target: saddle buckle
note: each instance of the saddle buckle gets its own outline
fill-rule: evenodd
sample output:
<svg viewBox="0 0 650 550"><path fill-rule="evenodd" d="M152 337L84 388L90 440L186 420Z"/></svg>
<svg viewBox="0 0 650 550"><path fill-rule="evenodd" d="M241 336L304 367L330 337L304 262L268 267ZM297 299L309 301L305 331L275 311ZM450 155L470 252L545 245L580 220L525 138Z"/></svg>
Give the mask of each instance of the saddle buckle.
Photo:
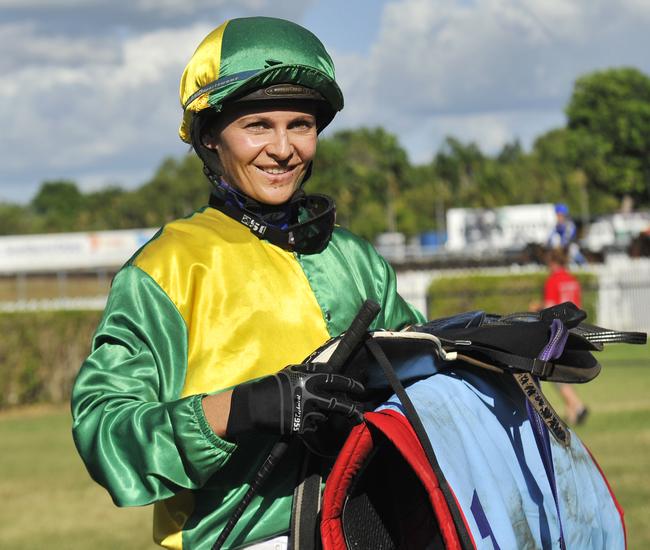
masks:
<svg viewBox="0 0 650 550"><path fill-rule="evenodd" d="M534 358L531 370L531 374L537 377L544 379L551 375L554 369L554 364L551 362L542 360L538 358Z"/></svg>

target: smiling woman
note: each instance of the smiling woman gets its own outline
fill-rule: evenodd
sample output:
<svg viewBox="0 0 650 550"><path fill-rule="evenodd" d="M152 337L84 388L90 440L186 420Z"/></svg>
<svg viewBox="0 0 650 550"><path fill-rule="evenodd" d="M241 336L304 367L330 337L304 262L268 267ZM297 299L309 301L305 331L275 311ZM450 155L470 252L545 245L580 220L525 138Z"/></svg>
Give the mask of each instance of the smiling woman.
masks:
<svg viewBox="0 0 650 550"><path fill-rule="evenodd" d="M283 19L256 17L228 21L206 36L190 60L181 79L181 102L184 112L179 135L195 149L213 186L209 202L189 217L166 224L115 276L104 315L93 340L92 351L79 372L73 392L74 441L93 478L108 489L118 506L155 504L154 539L165 548L209 549L235 511L277 437L317 432L333 420L344 433L360 418L361 382L332 372L327 364L302 363L318 347L347 328L364 300L371 299L383 307L372 328L399 329L423 318L396 293L395 273L369 243L334 225L334 203L329 197L304 192L317 146L317 135L344 105L330 56L317 38L306 29ZM270 476L225 541L224 548L269 548L287 548L294 489L300 485L305 448L297 442Z"/></svg>
<svg viewBox="0 0 650 550"><path fill-rule="evenodd" d="M233 185L248 197L266 204L275 205L287 202L299 188L316 152L317 134L316 118L312 104L295 105L285 100L277 100L267 105L241 104L224 112L219 124L207 130L203 138L204 145L216 152L221 162L223 179Z"/></svg>

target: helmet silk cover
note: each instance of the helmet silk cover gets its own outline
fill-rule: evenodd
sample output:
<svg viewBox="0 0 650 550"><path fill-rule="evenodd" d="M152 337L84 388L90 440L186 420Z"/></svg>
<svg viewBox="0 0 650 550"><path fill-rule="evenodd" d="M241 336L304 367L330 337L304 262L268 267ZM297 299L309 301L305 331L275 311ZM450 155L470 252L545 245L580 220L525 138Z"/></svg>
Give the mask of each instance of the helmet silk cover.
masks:
<svg viewBox="0 0 650 550"><path fill-rule="evenodd" d="M257 89L280 83L296 84L314 89L323 96L334 112L341 110L343 106L343 96L335 80L334 66L331 58L318 38L308 30L290 21L266 17L251 17L229 20L210 33L199 45L189 62L182 76L180 86L180 101L184 112L179 134L183 141L190 143L190 128L193 115L208 108L220 111L224 102L238 98Z"/></svg>

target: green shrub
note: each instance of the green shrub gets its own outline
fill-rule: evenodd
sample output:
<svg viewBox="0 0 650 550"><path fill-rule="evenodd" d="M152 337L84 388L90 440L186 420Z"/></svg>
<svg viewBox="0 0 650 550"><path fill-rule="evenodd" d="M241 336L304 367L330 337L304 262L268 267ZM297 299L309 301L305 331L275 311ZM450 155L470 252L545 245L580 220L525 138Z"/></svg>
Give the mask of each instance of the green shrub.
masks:
<svg viewBox="0 0 650 550"><path fill-rule="evenodd" d="M81 363L89 352L92 336L101 316L100 312L59 311L53 312L6 313L0 315L0 404L0 408L11 406L43 402L60 403L68 400L73 382Z"/></svg>
<svg viewBox="0 0 650 550"><path fill-rule="evenodd" d="M433 280L428 290L427 297L429 317L433 319L473 310L483 310L490 313L501 314L531 310L543 303L543 285L547 275L544 271L536 273L493 275L482 275L478 274L440 277ZM596 321L597 291L597 277L589 273L575 273L582 287L582 305L592 322Z"/></svg>
<svg viewBox="0 0 650 550"><path fill-rule="evenodd" d="M101 316L101 312L60 311L56 312L0 313L0 408L41 402L60 403L68 400L73 382L80 365L89 352L92 336ZM429 318L436 318L476 309L501 314L527 310L534 300L540 301L545 273L527 274L448 276L433 280L428 292ZM596 301L597 297L595 275L580 272L577 276L583 287L583 306L587 311L591 320L595 320Z"/></svg>

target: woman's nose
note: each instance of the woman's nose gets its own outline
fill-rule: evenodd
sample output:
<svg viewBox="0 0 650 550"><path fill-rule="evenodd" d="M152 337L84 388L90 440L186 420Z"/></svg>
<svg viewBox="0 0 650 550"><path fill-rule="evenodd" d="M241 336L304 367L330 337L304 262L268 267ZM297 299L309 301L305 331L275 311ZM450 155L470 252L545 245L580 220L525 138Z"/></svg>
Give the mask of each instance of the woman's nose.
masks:
<svg viewBox="0 0 650 550"><path fill-rule="evenodd" d="M289 159L293 153L293 147L290 141L287 131L283 129L279 129L273 133L272 137L266 148L267 154L276 160L280 161Z"/></svg>

